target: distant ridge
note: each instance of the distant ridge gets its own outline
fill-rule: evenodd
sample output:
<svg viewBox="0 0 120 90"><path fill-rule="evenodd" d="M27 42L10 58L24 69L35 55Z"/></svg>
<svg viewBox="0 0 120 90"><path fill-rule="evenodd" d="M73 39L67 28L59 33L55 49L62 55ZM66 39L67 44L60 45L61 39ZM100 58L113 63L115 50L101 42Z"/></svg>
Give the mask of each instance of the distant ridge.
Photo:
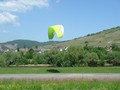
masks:
<svg viewBox="0 0 120 90"><path fill-rule="evenodd" d="M55 41L51 41L45 42L41 42L30 40L26 40L18 39L20 40L15 40L6 42L4 43L0 43L1 44L17 44L17 47L20 48L29 48L35 46L42 46L54 44L59 43L61 42Z"/></svg>
<svg viewBox="0 0 120 90"><path fill-rule="evenodd" d="M41 42L30 40L22 40L22 39L10 41L4 43L0 43L1 44L17 44L19 48L29 48L35 46L47 46L48 48L56 46L54 47L61 47L70 46L79 45L84 46L86 43L86 41L88 45L91 46L103 46L103 47L112 45L113 44L117 44L120 48L120 26L118 26L110 29L105 30L95 33L89 34L83 37L79 37L72 40L62 41L55 41Z"/></svg>
<svg viewBox="0 0 120 90"><path fill-rule="evenodd" d="M110 29L105 30L95 33L89 34L83 37L79 37L72 40L66 41L62 43L56 44L55 46L63 47L64 46L70 46L79 45L84 46L86 43L90 46L103 46L101 47L111 46L113 44L117 44L120 48L120 26L115 27Z"/></svg>

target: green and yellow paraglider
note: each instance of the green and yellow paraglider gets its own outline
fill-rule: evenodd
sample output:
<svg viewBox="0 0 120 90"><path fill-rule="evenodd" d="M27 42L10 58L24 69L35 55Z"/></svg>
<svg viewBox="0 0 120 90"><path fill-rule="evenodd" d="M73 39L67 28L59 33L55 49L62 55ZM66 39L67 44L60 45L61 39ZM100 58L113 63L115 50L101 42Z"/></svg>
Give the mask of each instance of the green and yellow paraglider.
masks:
<svg viewBox="0 0 120 90"><path fill-rule="evenodd" d="M58 38L62 38L64 34L64 29L63 25L53 25L55 26L50 26L48 29L48 37L50 40L53 39L54 35L55 33Z"/></svg>

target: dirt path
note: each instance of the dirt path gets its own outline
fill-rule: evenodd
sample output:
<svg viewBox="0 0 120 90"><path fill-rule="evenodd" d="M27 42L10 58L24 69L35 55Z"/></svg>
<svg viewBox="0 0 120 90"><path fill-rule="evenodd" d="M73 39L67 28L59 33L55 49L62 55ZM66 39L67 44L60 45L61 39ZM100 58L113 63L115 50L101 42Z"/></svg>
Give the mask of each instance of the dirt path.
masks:
<svg viewBox="0 0 120 90"><path fill-rule="evenodd" d="M47 80L72 80L85 79L89 79L92 80L90 79L97 80L120 80L120 74L0 74L0 79L32 79Z"/></svg>

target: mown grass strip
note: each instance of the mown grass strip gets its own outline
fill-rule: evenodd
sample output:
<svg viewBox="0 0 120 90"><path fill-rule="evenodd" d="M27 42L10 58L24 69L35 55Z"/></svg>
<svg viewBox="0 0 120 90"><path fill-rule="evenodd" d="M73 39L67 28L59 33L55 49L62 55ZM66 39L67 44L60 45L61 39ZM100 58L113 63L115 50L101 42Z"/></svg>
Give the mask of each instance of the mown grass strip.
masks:
<svg viewBox="0 0 120 90"><path fill-rule="evenodd" d="M0 70L0 74L34 74L32 73L36 74L47 73L45 74L50 73L120 73L120 67L5 67L7 68L1 67Z"/></svg>

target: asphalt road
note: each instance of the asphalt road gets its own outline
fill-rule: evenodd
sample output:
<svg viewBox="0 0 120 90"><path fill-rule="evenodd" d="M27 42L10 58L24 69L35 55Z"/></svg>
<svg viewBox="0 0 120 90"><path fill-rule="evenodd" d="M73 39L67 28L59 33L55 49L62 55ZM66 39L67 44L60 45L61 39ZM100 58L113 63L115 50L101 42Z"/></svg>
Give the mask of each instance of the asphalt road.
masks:
<svg viewBox="0 0 120 90"><path fill-rule="evenodd" d="M87 79L102 80L120 80L120 74L0 74L0 79L34 79L39 80L37 79L42 80L68 80L66 79L70 80L68 79L73 80L71 79L75 80L73 79L77 80L82 79Z"/></svg>

